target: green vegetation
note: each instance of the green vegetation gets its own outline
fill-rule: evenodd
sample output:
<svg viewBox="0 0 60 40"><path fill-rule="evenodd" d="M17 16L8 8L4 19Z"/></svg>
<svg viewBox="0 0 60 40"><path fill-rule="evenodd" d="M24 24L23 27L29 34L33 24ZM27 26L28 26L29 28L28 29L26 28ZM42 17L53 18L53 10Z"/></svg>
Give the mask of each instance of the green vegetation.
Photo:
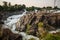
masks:
<svg viewBox="0 0 60 40"><path fill-rule="evenodd" d="M41 8L39 7L33 7L35 6L30 7L26 7L26 5L22 4L24 5L20 5L14 4L16 5L11 5L10 1L9 3L8 3L4 1L3 3L5 4L1 6L0 4L0 11L9 11L9 12L13 11L11 12L16 11L20 11L24 9L26 9L28 11L34 11L35 9L40 10L44 9L48 10L52 10L53 9L53 10L60 9L60 8L57 7L57 6L53 8L51 7L50 6Z"/></svg>
<svg viewBox="0 0 60 40"><path fill-rule="evenodd" d="M39 36L40 39L46 36L46 33L47 35L45 28L44 30L44 26L43 22L39 22L38 24L38 28Z"/></svg>
<svg viewBox="0 0 60 40"><path fill-rule="evenodd" d="M12 6L10 2L8 3L4 1L3 3L5 3L1 6L0 4L0 11L19 11L25 9L26 6L24 4L22 5L18 5L16 4Z"/></svg>
<svg viewBox="0 0 60 40"><path fill-rule="evenodd" d="M43 40L60 40L60 34L55 33L57 34L51 34L47 32L44 28L43 22L39 22L38 25L38 33L40 36L39 35L40 40L42 39Z"/></svg>
<svg viewBox="0 0 60 40"><path fill-rule="evenodd" d="M59 9L56 5L53 9Z"/></svg>
<svg viewBox="0 0 60 40"><path fill-rule="evenodd" d="M41 10L41 8L32 6L33 7L26 7L26 10L29 11L34 11L35 9L40 10Z"/></svg>
<svg viewBox="0 0 60 40"><path fill-rule="evenodd" d="M44 27L43 22L39 22L38 25L38 27L43 27L43 25Z"/></svg>
<svg viewBox="0 0 60 40"><path fill-rule="evenodd" d="M8 4L6 1L4 1L2 7L0 4L0 11L10 11L8 12L13 11L11 12L16 11L20 11L26 9L28 11L33 11L35 9L40 10L40 8L38 7L33 7L35 6L30 7L26 7L23 3L23 5L19 5L15 4L16 5L11 5L10 1Z"/></svg>
<svg viewBox="0 0 60 40"><path fill-rule="evenodd" d="M29 40L36 40L34 38L30 38Z"/></svg>
<svg viewBox="0 0 60 40"><path fill-rule="evenodd" d="M45 40L60 40L60 35L59 35L47 34L44 39Z"/></svg>
<svg viewBox="0 0 60 40"><path fill-rule="evenodd" d="M29 30L31 26L28 24L27 25L26 33L29 34Z"/></svg>

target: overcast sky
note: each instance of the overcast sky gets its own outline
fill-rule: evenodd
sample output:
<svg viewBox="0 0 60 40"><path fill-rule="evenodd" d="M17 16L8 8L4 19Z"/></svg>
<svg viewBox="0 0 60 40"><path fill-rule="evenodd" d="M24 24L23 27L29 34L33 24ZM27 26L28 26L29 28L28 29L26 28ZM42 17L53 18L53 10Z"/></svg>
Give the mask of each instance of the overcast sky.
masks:
<svg viewBox="0 0 60 40"><path fill-rule="evenodd" d="M2 2L4 1L11 2L12 5L17 4L25 4L27 7L32 6L41 7L48 6L52 6L53 8L54 4L54 0L0 0L0 4L2 5L3 3ZM56 4L59 8L60 6L60 0L57 0Z"/></svg>

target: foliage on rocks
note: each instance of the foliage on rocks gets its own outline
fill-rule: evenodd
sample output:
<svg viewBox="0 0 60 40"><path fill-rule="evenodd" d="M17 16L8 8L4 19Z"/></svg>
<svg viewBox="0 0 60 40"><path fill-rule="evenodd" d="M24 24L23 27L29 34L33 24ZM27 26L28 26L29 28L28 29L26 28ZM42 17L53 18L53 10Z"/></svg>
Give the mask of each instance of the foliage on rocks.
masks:
<svg viewBox="0 0 60 40"><path fill-rule="evenodd" d="M29 34L29 30L31 26L28 24L27 25L26 33Z"/></svg>
<svg viewBox="0 0 60 40"><path fill-rule="evenodd" d="M45 36L44 40L60 40L60 35L56 35L50 34L49 33Z"/></svg>
<svg viewBox="0 0 60 40"><path fill-rule="evenodd" d="M29 40L36 40L34 38L30 38Z"/></svg>

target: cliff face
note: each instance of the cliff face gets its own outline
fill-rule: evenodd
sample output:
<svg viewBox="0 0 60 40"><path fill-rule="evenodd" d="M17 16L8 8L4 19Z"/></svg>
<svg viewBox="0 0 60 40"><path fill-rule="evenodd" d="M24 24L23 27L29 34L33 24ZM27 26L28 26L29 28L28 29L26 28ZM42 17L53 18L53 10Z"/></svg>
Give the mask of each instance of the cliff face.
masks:
<svg viewBox="0 0 60 40"><path fill-rule="evenodd" d="M22 40L22 35L16 34L14 34L11 30L7 29L2 29L0 32L2 32L2 34L0 34L0 40Z"/></svg>
<svg viewBox="0 0 60 40"><path fill-rule="evenodd" d="M53 13L55 14L51 13L43 13L39 11L39 12L36 13L32 12L26 12L28 13L20 18L20 21L16 22L18 23L16 24L18 29L21 28L22 30L26 29L27 25L27 24L31 25L32 28L37 27L39 26L37 26L38 24L38 23L42 21L44 24L44 26L48 26L44 28L51 30L55 30L55 28L59 28L59 26L60 20L59 22L60 18L59 19L60 15L59 13ZM20 23L19 24L19 22L20 22ZM19 26L18 27L18 25L19 25Z"/></svg>
<svg viewBox="0 0 60 40"><path fill-rule="evenodd" d="M27 12L26 15L23 16L19 19L21 20L17 22L16 24L18 29L20 27L21 28L23 28L23 31L25 27L26 29L27 24L31 25L31 27L35 25L39 22L40 19L43 14L44 13L36 12L38 13L31 12ZM19 22L20 22L20 25L19 24ZM18 24L19 26L19 27L18 28Z"/></svg>
<svg viewBox="0 0 60 40"><path fill-rule="evenodd" d="M41 11L39 11L35 13L35 12L26 12L25 14L23 14L23 16L22 15L16 15L17 17L16 17L18 20L15 19L15 16L9 17L10 19L7 19L7 20L10 20L10 21L7 21L7 25L10 29L14 29L12 30L13 31L15 32L15 30L21 31L20 32L24 32L31 35L33 35L38 37L43 37L46 34L46 31L56 30L57 28L60 28L60 25L59 24L60 24L60 13L45 13L45 12L41 12ZM11 40L13 39L15 40L16 37L15 37L15 35L17 36L17 39L16 40L18 39L20 40L19 38L21 37L22 38L21 35L18 34L19 35L12 33L9 29L3 29L4 30L4 33L3 33L4 35L9 35L9 36L6 36L6 38L8 38L11 37ZM2 38L5 40L5 37ZM13 21L11 21L12 19ZM6 40L8 40L8 39L6 39ZM25 15L25 14L27 14ZM5 27L5 26L4 26ZM11 34L10 34L11 33ZM9 39L10 40L10 39Z"/></svg>

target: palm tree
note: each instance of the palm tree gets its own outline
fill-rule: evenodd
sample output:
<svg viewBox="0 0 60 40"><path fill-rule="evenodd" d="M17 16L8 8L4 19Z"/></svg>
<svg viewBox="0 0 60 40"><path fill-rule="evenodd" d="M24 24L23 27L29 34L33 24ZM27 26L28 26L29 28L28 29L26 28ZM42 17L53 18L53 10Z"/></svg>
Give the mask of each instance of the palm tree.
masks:
<svg viewBox="0 0 60 40"><path fill-rule="evenodd" d="M8 10L8 6L6 1L2 2L4 3L3 7L5 12L6 11Z"/></svg>
<svg viewBox="0 0 60 40"><path fill-rule="evenodd" d="M2 2L5 4L2 6L7 6L7 2L6 1Z"/></svg>
<svg viewBox="0 0 60 40"><path fill-rule="evenodd" d="M8 6L9 4L9 7L11 7L11 3L9 2Z"/></svg>

